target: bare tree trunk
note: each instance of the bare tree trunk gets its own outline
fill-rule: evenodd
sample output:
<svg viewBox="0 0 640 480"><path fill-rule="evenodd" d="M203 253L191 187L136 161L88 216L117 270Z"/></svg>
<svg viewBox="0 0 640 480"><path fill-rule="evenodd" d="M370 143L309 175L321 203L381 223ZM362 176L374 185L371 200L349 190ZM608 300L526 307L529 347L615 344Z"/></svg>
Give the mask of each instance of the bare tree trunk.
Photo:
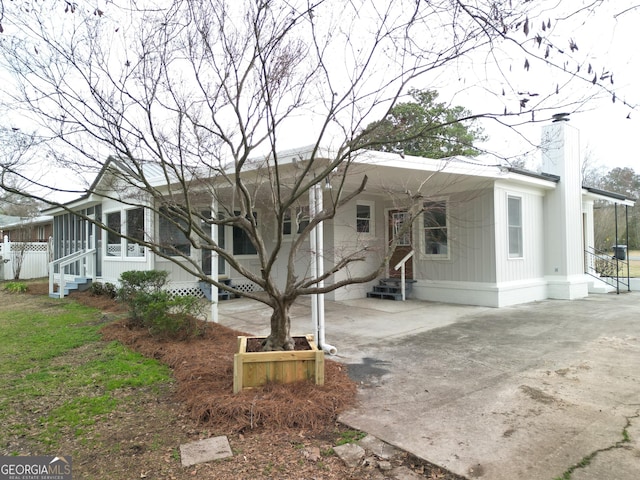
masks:
<svg viewBox="0 0 640 480"><path fill-rule="evenodd" d="M19 280L22 268L23 263L28 245L29 244L25 241L21 242L15 242L15 249L12 253L14 280Z"/></svg>
<svg viewBox="0 0 640 480"><path fill-rule="evenodd" d="M293 301L285 300L280 300L277 304L273 306L273 312L271 318L271 333L265 340L263 344L263 350L268 351L281 351L294 349L294 342L290 334L290 311Z"/></svg>

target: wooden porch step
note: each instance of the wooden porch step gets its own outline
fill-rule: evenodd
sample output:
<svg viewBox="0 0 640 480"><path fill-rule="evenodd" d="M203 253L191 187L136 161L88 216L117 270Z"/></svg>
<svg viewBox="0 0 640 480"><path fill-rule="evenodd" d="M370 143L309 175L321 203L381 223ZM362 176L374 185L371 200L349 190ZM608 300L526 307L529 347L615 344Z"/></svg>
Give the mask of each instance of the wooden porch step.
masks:
<svg viewBox="0 0 640 480"><path fill-rule="evenodd" d="M372 291L374 292L367 292L367 298L376 298L394 300L402 300L402 294L400 293L384 292L378 292Z"/></svg>
<svg viewBox="0 0 640 480"><path fill-rule="evenodd" d="M204 295L207 300L211 301L212 293L212 289L210 284L206 282L199 282L200 289ZM227 291L218 288L218 300L227 300L233 298L233 294ZM220 282L230 286L232 285L231 279L219 279Z"/></svg>
<svg viewBox="0 0 640 480"><path fill-rule="evenodd" d="M384 278L379 280L378 285L373 286L373 290L367 293L367 298L376 298L394 300L402 300L402 292L401 279L397 278ZM411 292L413 284L417 280L409 279L405 279L405 295L407 295Z"/></svg>
<svg viewBox="0 0 640 480"><path fill-rule="evenodd" d="M72 280L66 281L63 296L65 297L69 295L73 291L80 291L80 292L88 290L92 283L92 279L83 277L77 277ZM49 295L50 298L60 298L59 293L60 285L56 283L58 291L54 292L50 292Z"/></svg>

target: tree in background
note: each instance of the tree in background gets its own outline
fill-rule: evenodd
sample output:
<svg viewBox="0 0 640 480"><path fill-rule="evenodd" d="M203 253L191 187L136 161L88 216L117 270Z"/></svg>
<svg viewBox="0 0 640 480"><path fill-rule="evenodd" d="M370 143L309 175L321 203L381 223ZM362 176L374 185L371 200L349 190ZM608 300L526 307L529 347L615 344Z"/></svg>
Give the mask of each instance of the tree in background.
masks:
<svg viewBox="0 0 640 480"><path fill-rule="evenodd" d="M583 171L583 176L586 186L592 186L607 191L617 193L636 200L635 206L628 209L628 219L625 216L625 207L617 208L618 218L618 233L616 238L616 209L609 202L597 201L594 206L595 238L596 248L608 252L614 244L627 244L627 232L626 228L628 220L628 249L640 249L640 200L640 176L631 167L616 167L603 174L604 166L592 165Z"/></svg>
<svg viewBox="0 0 640 480"><path fill-rule="evenodd" d="M19 128L0 127L0 214L26 218L36 216L44 204L36 200L17 193L28 186L31 182L39 180L38 176L34 174L31 180L25 180L23 176L26 172L30 154L36 143L35 136L22 133Z"/></svg>
<svg viewBox="0 0 640 480"><path fill-rule="evenodd" d="M392 152L437 159L459 155L466 156L476 156L481 152L473 146L478 142L486 140L481 129L477 124L477 120L470 111L461 106L449 106L444 102L437 102L438 94L435 90L426 90L410 89L409 94L415 101L399 103L390 109L385 118L367 125L361 138L362 147L387 152Z"/></svg>
<svg viewBox="0 0 640 480"><path fill-rule="evenodd" d="M606 209L601 209L601 215L609 217L609 224L610 238L615 239L615 244L626 244L628 239L628 249L636 249L640 248L640 203L637 201L640 200L640 176L631 167L616 167L608 172L602 179L601 185L603 189L621 194L636 200L636 205L628 209L628 233L624 207L618 209L618 235L617 240L615 234L615 210L610 206L608 207L609 213L605 214Z"/></svg>

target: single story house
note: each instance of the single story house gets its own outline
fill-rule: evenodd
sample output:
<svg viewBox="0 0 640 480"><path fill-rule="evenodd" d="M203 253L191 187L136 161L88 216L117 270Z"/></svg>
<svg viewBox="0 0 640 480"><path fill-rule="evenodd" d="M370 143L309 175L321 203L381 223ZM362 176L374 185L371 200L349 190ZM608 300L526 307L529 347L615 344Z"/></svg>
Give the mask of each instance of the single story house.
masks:
<svg viewBox="0 0 640 480"><path fill-rule="evenodd" d="M481 164L477 159L458 157L438 160L372 151L364 151L355 158L353 168L366 173L369 179L366 190L338 212L337 217L323 223L324 259L330 264L341 250L367 247L373 264L406 217L406 211L395 199L394 194L428 190L428 194L415 197L428 208L403 238L383 277L397 277L396 264L413 251L403 267L406 278L412 282L412 298L431 301L499 307L546 299L575 299L587 296L598 281L585 273L595 273L595 259L589 253L594 244L593 206L596 201L603 200L625 206L633 206L633 200L617 194L582 187L578 131L563 120L543 127L543 173L496 165ZM122 271L137 269L157 269L170 271L170 289L177 294L204 294L198 278L188 274L172 261L153 254L145 248L95 227L92 223L69 212L77 212L115 228L165 235L172 229L143 208L121 200L107 169L103 169L86 195L59 208L51 208L46 212L54 216L54 254L69 279L84 272L93 280L116 283ZM251 247L233 227L219 227L217 235L221 246L229 248L247 270L260 268ZM370 297L377 282L344 286L326 296L329 301ZM236 288L250 290L256 287L219 259L217 277L229 279ZM211 258L185 242L173 245L185 251L193 261L201 262L205 271L211 273ZM273 213L256 202L256 217L265 229L273 228ZM280 155L280 161L293 163L309 154L304 148ZM77 263L84 253L90 251L81 268ZM204 199L203 208L211 208L211 200ZM339 273L332 278L336 281L348 273Z"/></svg>
<svg viewBox="0 0 640 480"><path fill-rule="evenodd" d="M8 216L0 215L0 238L5 238L9 241L14 242L47 242L53 233L53 217L49 215L43 215L31 217L26 217Z"/></svg>

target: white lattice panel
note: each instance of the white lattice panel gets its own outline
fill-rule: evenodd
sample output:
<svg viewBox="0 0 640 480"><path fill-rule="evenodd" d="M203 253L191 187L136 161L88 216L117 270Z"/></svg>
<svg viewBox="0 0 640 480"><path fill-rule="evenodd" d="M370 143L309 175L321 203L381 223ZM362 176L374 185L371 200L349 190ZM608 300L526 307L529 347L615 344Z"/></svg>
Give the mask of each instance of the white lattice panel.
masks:
<svg viewBox="0 0 640 480"><path fill-rule="evenodd" d="M198 285L183 285L179 286L175 285L169 285L167 289L172 296L185 296L189 295L201 298L204 298L204 294Z"/></svg>
<svg viewBox="0 0 640 480"><path fill-rule="evenodd" d="M21 242L13 242L9 245L11 245L11 252L44 252L48 251L48 243L30 243L24 244Z"/></svg>

